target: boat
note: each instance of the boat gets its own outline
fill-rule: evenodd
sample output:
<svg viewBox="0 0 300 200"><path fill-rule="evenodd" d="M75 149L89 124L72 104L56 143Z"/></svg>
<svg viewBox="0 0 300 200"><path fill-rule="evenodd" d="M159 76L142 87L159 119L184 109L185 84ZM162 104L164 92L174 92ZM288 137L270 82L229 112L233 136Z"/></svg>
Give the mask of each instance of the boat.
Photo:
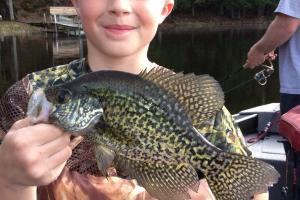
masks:
<svg viewBox="0 0 300 200"><path fill-rule="evenodd" d="M280 108L279 103L272 103L260 106L259 106L241 111L233 116L235 121L241 129L245 138L247 146L252 153L252 156L274 166L280 174L280 178L277 184L269 188L269 200L294 200L298 199L296 189L296 182L293 184L296 179L294 168L295 166L293 160L292 153L287 153L289 149L289 141L279 134L278 127L278 121L280 117Z"/></svg>

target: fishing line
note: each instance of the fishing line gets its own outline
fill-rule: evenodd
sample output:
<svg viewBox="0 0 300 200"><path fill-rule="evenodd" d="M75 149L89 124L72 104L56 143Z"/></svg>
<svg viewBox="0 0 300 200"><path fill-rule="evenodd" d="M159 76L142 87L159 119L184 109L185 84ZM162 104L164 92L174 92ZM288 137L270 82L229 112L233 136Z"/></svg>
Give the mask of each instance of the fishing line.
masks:
<svg viewBox="0 0 300 200"><path fill-rule="evenodd" d="M227 74L227 76L218 82L221 84L229 80L238 74L246 69L247 68L241 67L229 74ZM239 88L252 81L254 79L252 78L250 79L245 81L241 83L226 91L224 91L224 94L228 93Z"/></svg>
<svg viewBox="0 0 300 200"><path fill-rule="evenodd" d="M248 79L248 80L243 82L239 84L224 92L224 94L228 93L241 87L249 83L255 79L250 78L252 79Z"/></svg>
<svg viewBox="0 0 300 200"><path fill-rule="evenodd" d="M241 71L245 69L243 66L242 68L240 68L236 70L229 74L227 74L227 76L221 80L220 79L219 83L223 83L228 80L232 78L231 77L235 76L236 75L241 72Z"/></svg>

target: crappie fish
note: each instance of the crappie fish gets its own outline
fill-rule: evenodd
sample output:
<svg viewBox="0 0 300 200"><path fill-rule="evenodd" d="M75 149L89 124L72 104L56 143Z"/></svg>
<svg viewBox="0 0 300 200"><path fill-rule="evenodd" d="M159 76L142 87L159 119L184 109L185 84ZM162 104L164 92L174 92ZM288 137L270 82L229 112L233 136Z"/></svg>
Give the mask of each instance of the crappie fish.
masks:
<svg viewBox="0 0 300 200"><path fill-rule="evenodd" d="M189 199L188 188L197 191L198 185L198 177L197 172L204 174L213 193L217 200L249 200L254 194L266 191L268 187L277 182L279 174L271 165L253 158L222 151L206 140L196 127L215 114L224 104L224 99L222 91L219 85L214 79L207 75L197 76L193 74L174 73L162 68L155 68L150 71L136 75L114 71L102 71L89 73L69 82L56 86L49 87L33 96L28 109L30 115L39 116L38 111L44 113L49 112L49 122L57 125L66 131L75 132L82 132L94 145L96 159L100 170L106 170L112 162L128 171L129 175L137 180L152 196L162 200L180 200ZM52 106L49 110L49 101Z"/></svg>

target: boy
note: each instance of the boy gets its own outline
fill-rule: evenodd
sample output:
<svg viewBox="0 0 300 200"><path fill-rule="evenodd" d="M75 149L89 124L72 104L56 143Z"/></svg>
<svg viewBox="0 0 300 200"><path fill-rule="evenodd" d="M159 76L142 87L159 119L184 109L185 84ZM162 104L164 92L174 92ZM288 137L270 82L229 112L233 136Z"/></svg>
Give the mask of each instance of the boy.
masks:
<svg viewBox="0 0 300 200"><path fill-rule="evenodd" d="M117 70L137 74L145 69L149 69L157 65L148 60L147 55L149 44L155 35L158 26L170 14L174 4L173 0L71 0L81 19L87 38L88 52L87 59L75 61L69 64L30 74L10 88L0 101L2 105L0 110L2 135L7 132L0 147L0 190L1 198L12 200L16 199L29 200L37 199L37 193L41 200L46 199L57 200L66 199L70 200L77 199L85 200L102 199L153 199L140 187L135 182L115 177L107 178L91 175L98 175L95 163L91 159L88 141L82 141L72 152L70 138L68 134L49 124L40 124L32 125L28 118L24 119L29 95L37 88L56 84L73 79L88 71L111 70ZM211 133L216 132L216 134L226 129L226 134L232 136L227 138L223 135L217 136L222 138L225 143L220 145L238 153L245 153L243 146L225 108L219 112L218 116L202 128ZM203 180L197 193L191 191L191 199L213 199L207 184ZM221 119L226 119L218 123L221 128L215 130L206 129L212 124ZM38 193L37 186L49 185L45 187L39 187ZM214 136L208 135L211 140ZM224 123L227 118L229 122ZM21 119L13 124L17 119Z"/></svg>

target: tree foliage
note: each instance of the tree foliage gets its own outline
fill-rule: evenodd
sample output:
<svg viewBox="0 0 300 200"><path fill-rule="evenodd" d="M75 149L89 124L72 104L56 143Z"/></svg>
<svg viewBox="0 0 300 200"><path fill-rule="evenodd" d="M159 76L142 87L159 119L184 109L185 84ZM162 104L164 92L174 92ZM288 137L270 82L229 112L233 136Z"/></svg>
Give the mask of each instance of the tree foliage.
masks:
<svg viewBox="0 0 300 200"><path fill-rule="evenodd" d="M251 15L255 15L259 16L268 15L275 9L278 4L279 0L175 0L175 9L179 12L192 12L193 15L208 10L218 15L225 15L229 16L233 18L237 18L246 17L247 14Z"/></svg>
<svg viewBox="0 0 300 200"><path fill-rule="evenodd" d="M227 16L234 19L239 18L244 18L250 16L259 16L270 15L274 10L278 4L279 0L175 0L175 11L180 13L181 12L187 13L193 15L191 16L196 16L204 12L208 12L213 15ZM12 0L14 4L14 10L16 16L26 13L38 12L42 15L41 9L47 10L49 6L65 6L70 4L70 0ZM9 19L8 0L0 0L0 13L4 19Z"/></svg>

